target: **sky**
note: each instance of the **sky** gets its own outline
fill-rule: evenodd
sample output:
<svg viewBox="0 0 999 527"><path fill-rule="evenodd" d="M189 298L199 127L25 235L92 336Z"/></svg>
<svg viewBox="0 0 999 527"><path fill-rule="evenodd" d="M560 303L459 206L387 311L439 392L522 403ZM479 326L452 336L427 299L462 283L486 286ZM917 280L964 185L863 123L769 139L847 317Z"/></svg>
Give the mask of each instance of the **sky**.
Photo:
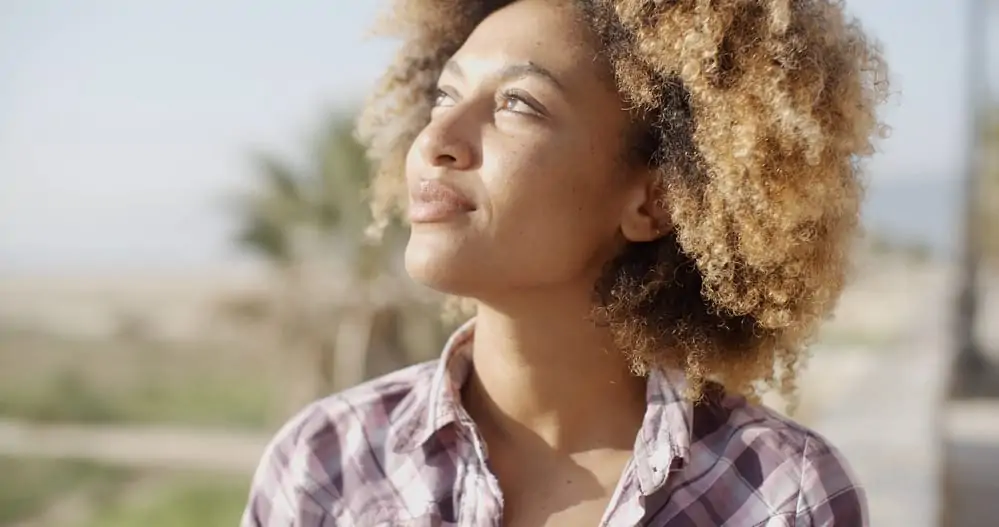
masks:
<svg viewBox="0 0 999 527"><path fill-rule="evenodd" d="M297 161L327 110L353 107L391 58L396 42L364 37L384 1L310 0L271 2L176 0L5 0L0 3L0 272L80 269L179 268L225 265L242 260L228 242L234 224L226 209L226 198L254 180L247 154L255 149L271 150ZM895 95L883 114L894 131L870 166L873 182L953 180L960 175L966 134L964 21L966 3L962 0L848 0L851 11L883 43L891 68ZM999 67L989 69L994 87Z"/></svg>

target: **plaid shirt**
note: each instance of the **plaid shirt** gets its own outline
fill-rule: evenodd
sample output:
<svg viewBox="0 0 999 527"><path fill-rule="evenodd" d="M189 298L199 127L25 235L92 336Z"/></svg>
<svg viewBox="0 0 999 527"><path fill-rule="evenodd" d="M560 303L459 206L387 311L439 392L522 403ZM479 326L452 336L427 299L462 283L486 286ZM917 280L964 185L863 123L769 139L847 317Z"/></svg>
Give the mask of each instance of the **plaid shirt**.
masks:
<svg viewBox="0 0 999 527"><path fill-rule="evenodd" d="M469 322L451 337L440 360L412 366L314 403L286 424L268 447L255 476L242 523L243 527L418 526L500 526L503 507L498 485L487 466L484 444L472 420L461 406L460 389L471 369L470 346L473 327ZM866 497L840 454L819 435L733 395L719 396L713 403L693 405L681 399L682 374L652 373L647 383L647 412L635 444L634 454L599 526L858 526L867 525Z"/></svg>

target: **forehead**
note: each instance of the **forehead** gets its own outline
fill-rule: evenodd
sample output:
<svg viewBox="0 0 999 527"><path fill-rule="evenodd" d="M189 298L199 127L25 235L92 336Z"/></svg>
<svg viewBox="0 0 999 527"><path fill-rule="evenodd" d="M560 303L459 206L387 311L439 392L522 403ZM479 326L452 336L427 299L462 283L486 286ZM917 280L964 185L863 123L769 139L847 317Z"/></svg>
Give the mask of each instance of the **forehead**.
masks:
<svg viewBox="0 0 999 527"><path fill-rule="evenodd" d="M592 31L572 2L563 0L517 0L491 14L479 24L453 58L467 68L472 67L488 68L505 63L529 63L536 64L553 73L563 85L602 79L609 73L609 66L601 59Z"/></svg>

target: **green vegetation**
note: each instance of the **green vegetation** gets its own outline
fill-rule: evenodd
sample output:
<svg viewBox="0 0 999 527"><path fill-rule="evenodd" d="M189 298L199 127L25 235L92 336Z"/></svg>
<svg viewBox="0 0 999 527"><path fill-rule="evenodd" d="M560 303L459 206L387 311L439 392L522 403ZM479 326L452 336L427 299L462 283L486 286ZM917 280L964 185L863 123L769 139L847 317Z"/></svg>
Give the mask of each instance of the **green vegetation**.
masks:
<svg viewBox="0 0 999 527"><path fill-rule="evenodd" d="M0 526L14 525L37 519L51 508L69 500L79 500L80 508L71 512L72 524L60 517L60 526L71 527L227 527L237 525L247 498L249 475L245 477L204 474L153 474L77 461L51 460L29 460L0 457Z"/></svg>
<svg viewBox="0 0 999 527"><path fill-rule="evenodd" d="M87 498L101 502L105 501L129 479L126 471L90 463L72 461L26 460L0 457L0 525L8 525L35 516L59 500L76 493L86 493Z"/></svg>
<svg viewBox="0 0 999 527"><path fill-rule="evenodd" d="M193 348L151 343L57 338L38 334L2 332L0 336L0 417L50 422L106 423L119 422L219 426L260 429L271 425L285 417L274 412L280 405L277 388L263 361L248 352L211 347Z"/></svg>
<svg viewBox="0 0 999 527"><path fill-rule="evenodd" d="M148 493L143 493L112 503L97 511L85 527L174 527L179 526L202 527L229 527L237 525L247 498L247 479L195 476L169 478L161 482L154 482Z"/></svg>
<svg viewBox="0 0 999 527"><path fill-rule="evenodd" d="M166 382L161 378L149 375L142 386L135 388L103 385L72 369L68 369L29 383L6 383L0 386L0 416L42 422L110 423L145 423L224 426L247 428L264 428L269 422L267 396L259 386L243 386L236 382L222 381L204 373L193 375L189 381L181 383Z"/></svg>

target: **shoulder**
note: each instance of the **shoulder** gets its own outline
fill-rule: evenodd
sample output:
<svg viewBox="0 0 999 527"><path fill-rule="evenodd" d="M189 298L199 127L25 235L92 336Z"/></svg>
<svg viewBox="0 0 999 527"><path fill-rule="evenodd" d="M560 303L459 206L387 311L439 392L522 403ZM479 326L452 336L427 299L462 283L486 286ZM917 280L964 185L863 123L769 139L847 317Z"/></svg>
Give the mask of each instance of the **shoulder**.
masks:
<svg viewBox="0 0 999 527"><path fill-rule="evenodd" d="M761 499L767 507L793 517L797 526L824 525L867 525L866 495L852 468L839 449L824 436L764 406L752 404L740 397L727 396L718 404L695 410L693 427L696 439L692 446L692 455L697 452L701 460L727 467L725 479L736 478L747 491Z"/></svg>
<svg viewBox="0 0 999 527"><path fill-rule="evenodd" d="M249 502L244 513L243 526L283 525L290 519L305 525L330 525L338 515L342 500L345 467L355 467L350 478L375 482L386 475L378 472L379 460L384 458L394 421L407 405L412 405L418 392L429 387L437 362L431 361L402 369L309 404L280 428L265 450L252 482Z"/></svg>
<svg viewBox="0 0 999 527"><path fill-rule="evenodd" d="M417 392L428 388L436 368L437 360L414 365L371 380L314 402L307 406L286 423L275 436L268 451L280 450L282 446L294 446L301 450L321 454L332 454L330 448L340 451L363 446L378 448L384 440L388 429L401 409L411 403ZM359 432L364 430L375 432L370 438L372 442L362 445L353 444Z"/></svg>

